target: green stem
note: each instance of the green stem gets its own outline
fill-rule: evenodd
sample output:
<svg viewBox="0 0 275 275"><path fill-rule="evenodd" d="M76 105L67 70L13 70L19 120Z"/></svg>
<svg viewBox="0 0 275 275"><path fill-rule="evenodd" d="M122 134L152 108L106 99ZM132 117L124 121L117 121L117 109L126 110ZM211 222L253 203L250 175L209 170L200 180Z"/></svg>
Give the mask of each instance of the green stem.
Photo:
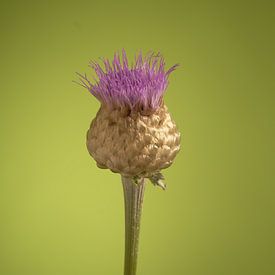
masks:
<svg viewBox="0 0 275 275"><path fill-rule="evenodd" d="M125 247L124 270L124 275L136 275L137 264L138 248L139 233L142 208L143 197L145 188L145 184L144 179L141 180L136 184L132 178L122 177L122 181L124 193L125 209Z"/></svg>

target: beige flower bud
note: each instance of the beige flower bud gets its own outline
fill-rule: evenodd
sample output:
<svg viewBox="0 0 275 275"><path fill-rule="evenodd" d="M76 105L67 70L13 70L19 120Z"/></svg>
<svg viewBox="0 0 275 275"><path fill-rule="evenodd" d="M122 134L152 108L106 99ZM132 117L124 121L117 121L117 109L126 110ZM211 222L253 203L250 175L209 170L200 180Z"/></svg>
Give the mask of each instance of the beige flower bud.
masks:
<svg viewBox="0 0 275 275"><path fill-rule="evenodd" d="M103 168L107 168L126 177L150 177L157 172L170 166L180 149L180 134L165 105L160 106L157 110L150 114L144 114L138 111L129 111L129 109L111 109L102 104L96 116L93 120L87 133L87 147L90 154L97 162L98 167Z"/></svg>

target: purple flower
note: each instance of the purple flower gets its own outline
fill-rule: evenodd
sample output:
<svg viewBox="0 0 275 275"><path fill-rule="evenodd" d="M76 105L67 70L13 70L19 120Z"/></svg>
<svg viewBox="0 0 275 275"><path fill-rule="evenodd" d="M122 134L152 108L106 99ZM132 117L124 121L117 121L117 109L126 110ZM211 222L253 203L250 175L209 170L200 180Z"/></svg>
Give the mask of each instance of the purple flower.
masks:
<svg viewBox="0 0 275 275"><path fill-rule="evenodd" d="M114 108L124 108L148 110L155 110L160 106L165 89L166 90L168 83L168 78L171 72L175 70L178 64L175 65L166 71L164 68L165 64L164 59L159 53L155 54L152 51L143 57L141 51L135 58L135 62L130 66L128 65L128 61L125 50L123 49L121 58L119 53L115 53L112 63L107 59L102 59L105 69L105 70L96 62L92 61L89 65L95 72L98 77L98 82L96 79L94 84L90 82L86 75L82 75L78 73L81 83L78 83L87 89L102 103Z"/></svg>

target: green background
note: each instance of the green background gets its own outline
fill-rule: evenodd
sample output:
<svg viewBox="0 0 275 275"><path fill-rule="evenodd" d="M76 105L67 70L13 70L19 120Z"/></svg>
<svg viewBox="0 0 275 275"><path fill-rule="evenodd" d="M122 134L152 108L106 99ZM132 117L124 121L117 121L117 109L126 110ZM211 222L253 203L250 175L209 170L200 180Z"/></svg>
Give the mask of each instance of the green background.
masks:
<svg viewBox="0 0 275 275"><path fill-rule="evenodd" d="M138 49L160 51L164 55L168 67L178 62L182 66L170 76L170 84L165 97L166 103L183 136L182 149L173 166L164 171L168 186L166 192L147 184L142 222L138 275L270 275L275 274L274 162L274 6L270 1L31 1L1 1L0 18L1 38L0 145L0 275L54 275L123 274L124 216L122 188L119 175L97 168L85 148L85 135L91 121L99 107L99 103L85 90L71 81L76 79L75 72L90 72L87 66L89 60L113 56L114 51L125 48L131 60Z"/></svg>

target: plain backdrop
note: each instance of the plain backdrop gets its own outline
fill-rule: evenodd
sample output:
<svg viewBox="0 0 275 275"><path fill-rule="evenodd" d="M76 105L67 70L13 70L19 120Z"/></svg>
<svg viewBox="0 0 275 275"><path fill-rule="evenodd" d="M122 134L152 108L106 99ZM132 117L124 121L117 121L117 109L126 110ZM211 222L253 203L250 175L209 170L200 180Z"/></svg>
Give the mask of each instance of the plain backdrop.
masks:
<svg viewBox="0 0 275 275"><path fill-rule="evenodd" d="M123 193L119 175L97 168L85 147L85 134L100 105L93 96L72 81L77 79L75 72L92 74L87 62L104 57L112 58L115 51L125 48L131 61L139 48L145 53L150 50L159 51L165 56L167 67L177 63L181 65L171 76L165 99L167 105L182 134L182 149L173 166L164 171L168 188L165 192L148 184L146 188L140 240L138 275L275 275L274 163L274 1L218 1L212 0L152 1L148 0L134 1L23 1L2 1L0 11L0 56L1 60L0 121L0 275L118 275L123 273L124 225Z"/></svg>

